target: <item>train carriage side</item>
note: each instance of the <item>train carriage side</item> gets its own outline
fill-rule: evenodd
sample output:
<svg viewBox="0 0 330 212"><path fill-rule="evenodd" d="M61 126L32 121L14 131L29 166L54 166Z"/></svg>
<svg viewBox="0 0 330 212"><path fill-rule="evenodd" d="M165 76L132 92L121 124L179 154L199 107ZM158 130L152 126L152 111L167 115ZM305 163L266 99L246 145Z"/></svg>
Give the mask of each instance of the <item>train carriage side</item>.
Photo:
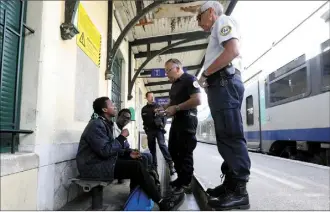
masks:
<svg viewBox="0 0 330 212"><path fill-rule="evenodd" d="M329 66L329 60L330 56L329 51L329 46L328 49L315 57L302 63L298 62L301 57L293 61L301 65L293 69L276 77L276 71L268 76L266 88L266 109L268 120L262 127L262 138L263 136L262 146L264 151L279 156L303 160L321 164L326 164L328 159L327 153L330 142L330 105L329 101L330 97L330 93L328 88L330 75ZM289 62L284 68L291 65ZM329 43L329 40L324 43Z"/></svg>
<svg viewBox="0 0 330 212"><path fill-rule="evenodd" d="M245 89L244 96L241 109L242 119L245 137L247 141L247 145L250 150L254 150L259 151L261 146L261 142L260 115L260 102L259 104L260 96L259 81L258 77L260 72L244 82Z"/></svg>
<svg viewBox="0 0 330 212"><path fill-rule="evenodd" d="M260 148L263 152L279 156L303 160L321 164L330 164L330 71L330 64L329 17L329 2L325 3L303 22L300 24L272 46L266 53L251 64L246 71L250 72L258 70L263 70L261 74L253 82L246 83L246 93L244 98L248 97L250 93L256 93L259 88L260 120L260 133L259 137L255 131L251 132L252 127L247 125L245 119L245 134L250 145L254 138L261 138ZM246 117L246 104L242 108L242 115ZM314 33L309 33L312 28ZM259 86L253 85L258 83ZM256 91L249 91L253 89Z"/></svg>

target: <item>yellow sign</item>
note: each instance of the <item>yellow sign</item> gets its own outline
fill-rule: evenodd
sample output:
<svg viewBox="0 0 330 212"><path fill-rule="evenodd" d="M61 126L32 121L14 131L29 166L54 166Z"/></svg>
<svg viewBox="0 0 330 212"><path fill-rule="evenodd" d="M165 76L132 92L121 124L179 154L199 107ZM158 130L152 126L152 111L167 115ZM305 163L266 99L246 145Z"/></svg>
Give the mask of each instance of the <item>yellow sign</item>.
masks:
<svg viewBox="0 0 330 212"><path fill-rule="evenodd" d="M90 19L88 15L83 7L81 3L79 4L78 13L78 29L80 33L77 36L76 40L77 44L94 63L99 67L100 67L101 52L101 35L100 33Z"/></svg>

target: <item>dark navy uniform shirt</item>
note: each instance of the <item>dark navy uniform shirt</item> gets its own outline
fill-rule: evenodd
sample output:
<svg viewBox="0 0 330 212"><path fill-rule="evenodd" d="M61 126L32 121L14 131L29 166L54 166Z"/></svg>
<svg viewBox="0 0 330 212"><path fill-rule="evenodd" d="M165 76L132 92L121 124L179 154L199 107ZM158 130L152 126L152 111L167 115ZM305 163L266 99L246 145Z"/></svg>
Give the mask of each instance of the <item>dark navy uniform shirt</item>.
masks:
<svg viewBox="0 0 330 212"><path fill-rule="evenodd" d="M196 77L192 75L185 73L182 76L173 83L171 89L169 93L170 97L170 105L178 105L188 100L189 100L191 95L196 93L200 93L200 87L199 85ZM189 110L189 111L197 113L197 108L194 108ZM178 111L177 114L178 116L178 113L182 113L184 111Z"/></svg>

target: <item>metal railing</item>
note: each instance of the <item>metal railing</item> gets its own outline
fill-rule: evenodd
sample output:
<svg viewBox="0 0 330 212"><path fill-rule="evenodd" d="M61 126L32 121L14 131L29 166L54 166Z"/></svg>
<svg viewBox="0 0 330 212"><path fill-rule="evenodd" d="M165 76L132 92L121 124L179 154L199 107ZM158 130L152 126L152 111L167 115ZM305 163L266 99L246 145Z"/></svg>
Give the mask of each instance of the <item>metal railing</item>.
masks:
<svg viewBox="0 0 330 212"><path fill-rule="evenodd" d="M14 154L15 152L15 146L16 146L15 144L18 139L18 134L31 134L35 131L30 130L14 129L0 129L0 133L10 133L12 134L11 145L11 153Z"/></svg>

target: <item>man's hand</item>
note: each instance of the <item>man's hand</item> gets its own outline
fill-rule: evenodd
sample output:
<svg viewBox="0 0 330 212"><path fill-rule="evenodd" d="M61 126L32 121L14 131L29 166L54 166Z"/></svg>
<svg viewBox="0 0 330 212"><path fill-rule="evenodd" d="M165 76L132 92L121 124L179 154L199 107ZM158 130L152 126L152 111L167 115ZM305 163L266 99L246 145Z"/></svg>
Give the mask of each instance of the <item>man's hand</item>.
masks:
<svg viewBox="0 0 330 212"><path fill-rule="evenodd" d="M126 139L129 135L129 131L127 129L123 129L121 133L121 135L123 135Z"/></svg>
<svg viewBox="0 0 330 212"><path fill-rule="evenodd" d="M174 105L170 106L165 110L167 111L165 111L167 116L173 116L176 112L176 106Z"/></svg>
<svg viewBox="0 0 330 212"><path fill-rule="evenodd" d="M130 153L130 157L133 159L138 159L142 156L141 155L138 151L133 151Z"/></svg>
<svg viewBox="0 0 330 212"><path fill-rule="evenodd" d="M207 78L202 75L198 81L199 85L203 88L206 88L208 85L206 80Z"/></svg>
<svg viewBox="0 0 330 212"><path fill-rule="evenodd" d="M154 110L155 113L159 113L160 111L164 111L164 108L163 107L159 107L155 109Z"/></svg>

